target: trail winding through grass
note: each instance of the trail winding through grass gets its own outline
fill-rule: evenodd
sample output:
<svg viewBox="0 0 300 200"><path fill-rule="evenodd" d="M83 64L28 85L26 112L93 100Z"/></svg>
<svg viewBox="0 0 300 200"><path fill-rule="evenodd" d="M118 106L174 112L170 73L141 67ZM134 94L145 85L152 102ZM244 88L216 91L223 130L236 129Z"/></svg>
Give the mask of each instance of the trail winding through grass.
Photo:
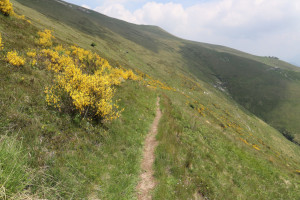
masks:
<svg viewBox="0 0 300 200"><path fill-rule="evenodd" d="M145 142L143 154L143 159L141 165L142 172L140 176L140 180L137 187L138 195L138 200L152 200L151 196L150 191L153 190L156 184L153 174L154 174L153 167L154 162L155 158L155 149L158 144L155 137L156 137L158 128L159 121L162 115L161 111L159 108L159 103L160 99L158 96L156 104L157 106L156 112L156 116L153 122L150 130L145 140Z"/></svg>

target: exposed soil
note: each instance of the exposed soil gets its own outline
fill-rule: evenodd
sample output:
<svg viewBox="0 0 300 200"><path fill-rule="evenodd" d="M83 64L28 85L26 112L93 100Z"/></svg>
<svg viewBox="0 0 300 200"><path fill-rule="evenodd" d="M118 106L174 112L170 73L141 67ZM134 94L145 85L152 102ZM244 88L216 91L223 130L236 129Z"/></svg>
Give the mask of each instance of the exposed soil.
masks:
<svg viewBox="0 0 300 200"><path fill-rule="evenodd" d="M141 165L142 172L140 176L140 181L137 187L138 195L138 199L141 200L152 200L150 192L154 189L154 188L156 184L153 174L154 174L153 167L154 162L155 158L155 154L154 154L156 146L158 145L156 138L159 121L162 115L161 111L159 108L159 96L156 103L157 107L156 112L156 116L151 127L151 129L148 134L145 140L145 143L143 155L143 159Z"/></svg>

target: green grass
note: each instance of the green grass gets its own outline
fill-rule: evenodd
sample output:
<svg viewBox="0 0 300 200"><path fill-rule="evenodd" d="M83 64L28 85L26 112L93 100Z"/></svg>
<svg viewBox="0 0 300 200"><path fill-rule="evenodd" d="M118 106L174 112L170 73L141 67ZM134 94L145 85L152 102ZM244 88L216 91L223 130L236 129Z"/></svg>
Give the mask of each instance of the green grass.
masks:
<svg viewBox="0 0 300 200"><path fill-rule="evenodd" d="M32 193L46 199L67 199L71 198L82 199L94 195L106 199L118 199L121 195L126 199L131 199L135 194L135 187L139 171L139 162L144 138L149 129L151 123L154 118L156 93L133 82L128 82L118 88L116 99L120 99L119 106L125 109L120 118L110 123L103 125L83 120L75 116L69 116L51 109L46 106L43 90L49 80L47 72L31 69L29 74L25 73L25 68L14 69L15 67L2 63L3 72L0 76L5 77L5 81L1 82L1 128L3 132L14 137L22 138L24 147L31 157L27 163L29 167L38 170L37 176L28 188ZM22 192L24 188L13 186L11 193ZM18 173L13 173L16 179L18 179ZM26 182L21 179L19 181L26 185ZM15 157L20 158L21 154Z"/></svg>
<svg viewBox="0 0 300 200"><path fill-rule="evenodd" d="M33 176L34 178L33 171L29 167L29 154L22 148L22 143L17 141L16 137L10 137L2 135L0 139L0 198L2 199L15 197L16 198L19 193L25 190L32 182Z"/></svg>
<svg viewBox="0 0 300 200"><path fill-rule="evenodd" d="M72 197L72 195L77 198L85 198L91 196L99 197L102 199L117 199L122 196L126 199L132 199L135 194L135 187L139 170L139 161L144 137L146 134L154 116L155 94L151 93L145 89L137 92L133 89L138 86L134 83L128 83L119 90L118 96L122 97L120 106L126 108L120 119L108 124L104 127L93 125L86 121L80 121L78 125L80 127L74 129L72 123L63 129L57 137L58 142L58 146L64 145L56 150L58 155L48 161L50 170L45 173L56 179L47 184L53 185L54 184L59 193L55 194L54 198L60 197L64 199ZM137 107L131 107L125 106L134 103ZM53 198L50 195L45 198Z"/></svg>
<svg viewBox="0 0 300 200"><path fill-rule="evenodd" d="M232 98L251 112L263 119L271 125L279 130L286 130L294 138L294 142L299 143L298 138L300 127L298 122L300 119L299 100L298 102L300 86L299 84L300 76L300 72L290 70L290 68L287 69L275 68L253 59L246 58L225 52L219 52L214 50L206 49L196 44L187 43L181 50L185 59L189 61L188 64L190 71L193 71L198 78L210 82L216 86L225 88Z"/></svg>
<svg viewBox="0 0 300 200"><path fill-rule="evenodd" d="M186 112L187 108L182 105L178 105L180 96L176 95L176 101L174 102L165 95L162 101L163 103L163 117L160 124L158 137L159 145L156 151L155 175L159 183L154 194L154 199L191 199L195 198L222 199L297 199L300 194L297 188L299 187L299 175L292 171L299 165L299 147L288 142L281 143L279 148L275 146L272 140L273 134L279 134L273 129L265 125L258 125L256 118L248 117L247 123L250 129L258 128L252 134L270 145L269 148L263 148L259 151L241 142L237 133L231 130L225 130L213 123L213 119L209 116L204 117L198 114L191 115ZM214 109L214 112L221 114L227 102L223 100L224 102L218 109ZM277 158L274 152L275 149L283 154ZM236 118L232 116L236 123L242 123ZM231 110L235 110L242 115L234 106Z"/></svg>
<svg viewBox="0 0 300 200"><path fill-rule="evenodd" d="M119 106L125 109L120 118L108 124L102 125L83 120L75 116L69 116L51 109L46 106L43 90L50 78L46 71L35 69L31 69L27 66L16 68L3 62L1 76L4 80L1 84L1 128L5 134L22 139L24 148L30 153L31 158L27 163L29 167L38 171L37 176L28 188L32 193L46 199L68 199L72 198L83 199L91 195L95 195L105 199L116 199L120 196L130 200L135 194L135 187L139 171L139 162L144 138L154 117L156 94L138 83L130 82L124 84L117 89L116 99L120 99ZM22 192L24 188L12 185L11 193ZM26 182L18 177L18 173L12 173L19 181L27 186ZM21 154L15 157L20 158Z"/></svg>

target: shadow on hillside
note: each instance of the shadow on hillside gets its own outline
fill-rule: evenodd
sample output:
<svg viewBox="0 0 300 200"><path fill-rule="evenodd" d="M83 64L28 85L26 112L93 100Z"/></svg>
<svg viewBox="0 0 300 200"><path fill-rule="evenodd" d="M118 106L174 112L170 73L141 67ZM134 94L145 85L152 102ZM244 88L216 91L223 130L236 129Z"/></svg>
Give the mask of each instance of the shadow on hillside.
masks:
<svg viewBox="0 0 300 200"><path fill-rule="evenodd" d="M158 43L156 39L155 40L155 35L167 35L167 33L160 31L154 27L149 31L149 27L136 25L122 21L117 19L111 18L91 10L87 10L77 6L68 4L60 3L56 1L50 0L16 0L20 3L26 6L33 8L38 11L47 16L71 27L94 37L97 36L107 41L112 41L115 46L118 42L113 36L112 32L121 36L149 50L154 52L158 52Z"/></svg>

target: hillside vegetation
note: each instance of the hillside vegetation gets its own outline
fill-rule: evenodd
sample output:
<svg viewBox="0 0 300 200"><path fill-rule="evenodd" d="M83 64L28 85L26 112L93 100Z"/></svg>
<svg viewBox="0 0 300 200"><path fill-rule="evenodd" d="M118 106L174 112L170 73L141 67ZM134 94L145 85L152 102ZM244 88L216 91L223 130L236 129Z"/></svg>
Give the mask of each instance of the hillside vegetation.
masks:
<svg viewBox="0 0 300 200"><path fill-rule="evenodd" d="M71 28L86 34L90 40L94 40L98 38L106 42L111 49L115 52L121 53L118 57L112 56L113 59L124 64L130 64L128 59L133 59L128 54L125 58L117 58L127 52L143 54L139 58L152 67L157 69L166 68L165 70L181 69L190 74L195 74L197 78L207 81L214 85L222 85L237 102L256 115L262 118L271 125L276 128L289 139L300 144L300 124L298 123L300 119L300 104L298 100L300 92L300 70L299 68L272 57L262 57L254 56L232 49L220 46L186 41L175 37L157 27L149 26L137 25L110 18L93 11L59 1L47 0L17 0L21 3L34 9L51 18L67 25ZM75 37L70 35L64 38L72 41L71 37ZM27 16L38 17L28 12ZM134 62L140 66L143 62ZM52 27L58 26L53 24Z"/></svg>
<svg viewBox="0 0 300 200"><path fill-rule="evenodd" d="M272 58L257 57L225 47L186 41L175 37L157 27L136 25L113 19L86 9L57 0L13 0L14 14L0 15L1 46L0 73L0 169L0 199L137 199L137 187L144 139L155 116L156 100L159 95L162 115L157 138L159 144L156 150L155 175L158 184L153 192L153 199L297 199L300 195L300 146L294 143L299 142L299 87L299 70L291 65Z"/></svg>

